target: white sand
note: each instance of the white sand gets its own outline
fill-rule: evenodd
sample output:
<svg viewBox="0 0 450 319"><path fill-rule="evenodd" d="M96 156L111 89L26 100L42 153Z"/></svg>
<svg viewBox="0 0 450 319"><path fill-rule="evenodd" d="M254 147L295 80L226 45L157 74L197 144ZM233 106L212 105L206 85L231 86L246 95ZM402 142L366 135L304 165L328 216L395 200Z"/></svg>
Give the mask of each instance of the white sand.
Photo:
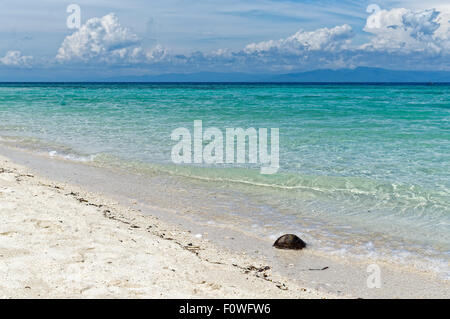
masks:
<svg viewBox="0 0 450 319"><path fill-rule="evenodd" d="M266 264L245 256L239 256L223 251L219 251L210 243L192 234L167 225L153 217L143 216L137 212L123 207L97 194L90 194L74 186L59 184L29 174L25 168L12 163L4 157L0 158L0 298L201 298L332 298L332 295L301 287L267 270L257 270Z"/></svg>
<svg viewBox="0 0 450 319"><path fill-rule="evenodd" d="M111 180L110 173L85 165L53 159L21 150L0 146L0 152L9 158L0 156L0 298L261 298L450 298L450 283L431 271L420 271L414 267L368 259L337 258L307 248L299 252L278 250L271 247L271 243L244 237L234 240L234 249L217 248L218 242L212 237L223 238L225 230L211 228L209 236L199 236L183 229L193 229L178 221L182 214L169 217L174 209L170 202L161 201L154 206L151 213L161 218L143 215L124 191L125 200L118 198L102 186L106 183L119 191L129 188L133 194L133 180ZM367 285L367 267L375 262L381 267L381 288L369 289ZM262 255L241 255L240 242L245 241L252 248L276 257L268 259ZM154 192L157 185L145 184ZM309 271L325 267L325 271Z"/></svg>

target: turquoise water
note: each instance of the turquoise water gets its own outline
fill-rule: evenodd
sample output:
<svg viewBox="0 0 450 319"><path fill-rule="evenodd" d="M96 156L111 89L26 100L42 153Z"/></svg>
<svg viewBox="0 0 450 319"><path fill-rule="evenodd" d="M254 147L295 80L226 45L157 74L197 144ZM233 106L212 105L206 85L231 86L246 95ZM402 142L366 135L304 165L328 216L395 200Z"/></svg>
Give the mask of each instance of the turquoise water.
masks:
<svg viewBox="0 0 450 319"><path fill-rule="evenodd" d="M211 187L229 187L257 200L265 207L270 207L270 214L292 226L296 221L314 219L316 225L334 225L340 229L348 229L362 236L393 236L391 254L411 252L437 260L447 266L450 253L450 85L334 85L230 84L0 84L0 131L1 141L73 160L90 162L106 165L111 162L136 169L150 168L155 172L165 172L211 183ZM193 120L202 120L204 127L280 128L280 171L273 175L260 175L258 165L177 166L171 163L171 150L175 142L169 138L173 129L183 127L193 130ZM364 241L369 250L376 239Z"/></svg>

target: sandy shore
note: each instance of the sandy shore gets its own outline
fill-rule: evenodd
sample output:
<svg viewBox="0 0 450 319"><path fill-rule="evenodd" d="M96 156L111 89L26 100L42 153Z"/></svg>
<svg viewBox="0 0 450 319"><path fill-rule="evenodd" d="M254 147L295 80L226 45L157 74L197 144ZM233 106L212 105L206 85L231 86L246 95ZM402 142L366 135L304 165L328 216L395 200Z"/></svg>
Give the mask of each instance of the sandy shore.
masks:
<svg viewBox="0 0 450 319"><path fill-rule="evenodd" d="M272 273L269 266L251 258L219 251L209 242L190 233L168 225L155 218L121 206L115 202L96 194L89 193L77 187L50 181L32 174L26 168L13 163L4 157L0 158L0 298L7 298L218 298L332 298L332 295L298 286L282 277Z"/></svg>
<svg viewBox="0 0 450 319"><path fill-rule="evenodd" d="M367 259L338 258L307 249L298 252L278 250L271 247L271 243L242 233L207 225L199 227L185 218L184 211L179 212L174 199L186 198L182 205L188 204L193 191L182 188L171 190L173 196L162 196L170 190L156 183L115 172L106 171L80 163L54 159L22 150L0 146L0 280L0 298L266 298L450 298L450 284L431 271L419 271L413 267ZM375 262L381 269L381 289L367 287L368 267ZM141 204L132 196L144 188L148 192L139 194L152 205Z"/></svg>

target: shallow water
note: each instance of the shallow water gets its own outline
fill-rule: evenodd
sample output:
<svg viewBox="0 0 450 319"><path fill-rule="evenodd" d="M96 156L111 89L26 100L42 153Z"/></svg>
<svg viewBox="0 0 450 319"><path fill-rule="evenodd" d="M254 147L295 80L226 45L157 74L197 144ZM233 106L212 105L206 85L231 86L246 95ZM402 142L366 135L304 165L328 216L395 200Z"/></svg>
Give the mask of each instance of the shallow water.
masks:
<svg viewBox="0 0 450 319"><path fill-rule="evenodd" d="M0 136L3 143L17 145L54 156L109 167L119 167L135 173L153 176L169 174L202 189L229 191L228 205L218 207L209 196L204 198L204 209L210 213L205 219L214 223L235 224L261 237L274 239L280 233L293 232L302 234L313 247L334 254L348 254L391 259L414 264L422 268L433 269L448 277L450 248L450 86L392 85L374 85L182 84L1 84L0 89ZM280 171L273 175L260 175L258 165L172 165L170 153L175 142L170 139L171 132L180 126L193 131L193 120L202 120L204 127L280 128ZM249 205L233 205L232 198L246 198Z"/></svg>

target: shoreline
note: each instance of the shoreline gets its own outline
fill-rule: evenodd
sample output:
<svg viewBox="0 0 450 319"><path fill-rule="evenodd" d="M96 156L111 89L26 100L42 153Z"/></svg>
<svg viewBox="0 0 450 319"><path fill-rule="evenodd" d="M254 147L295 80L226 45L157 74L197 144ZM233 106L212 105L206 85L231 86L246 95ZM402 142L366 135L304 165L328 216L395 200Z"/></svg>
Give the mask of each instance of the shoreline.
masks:
<svg viewBox="0 0 450 319"><path fill-rule="evenodd" d="M154 217L141 215L138 211L120 206L116 201L83 190L73 185L63 184L35 176L26 168L13 163L0 155L0 203L2 210L0 232L0 269L7 270L0 272L0 298L206 298L331 298L335 296L290 284L286 285L284 278L270 272L270 268L247 256L238 256L218 251L208 242L188 232L169 225Z"/></svg>
<svg viewBox="0 0 450 319"><path fill-rule="evenodd" d="M0 230L0 249L8 251L8 245L20 241L16 236L33 225L33 229L44 232L38 235L30 234L22 238L34 242L36 236L42 237L40 244L53 251L50 240L65 241L77 235L70 223L75 223L86 235L84 246L89 246L89 231L83 218L102 225L100 238L103 243L96 248L106 255L114 255L114 260L123 260L120 268L115 268L113 261L105 266L112 271L102 272L104 282L92 284L67 282L63 272L59 277L58 288L38 291L28 288L5 289L5 283L16 284L24 278L0 280L0 297L60 297L65 298L88 297L149 297L262 298L409 298L448 298L449 288L448 281L444 281L431 274L389 264L381 264L383 272L383 288L374 290L366 288L367 266L371 261L344 260L318 255L307 249L300 252L279 251L271 247L270 243L255 242L254 249L265 250L276 255L276 259L249 252L245 254L227 248L218 236L221 230L206 233L193 225L169 216L170 207L155 206L146 210L133 198L113 198L108 192L64 177L47 176L52 167L56 170L75 164L55 159L43 159L49 166L45 169L37 164L36 155L30 155L23 151L9 149L5 158L5 149L0 149L0 163L4 171L0 176L0 204L17 219L14 226L9 215ZM71 262L80 251L75 252L73 247L61 247L59 254L66 255L52 267L60 268L67 263L76 269L83 269L88 254L90 269L82 271L88 278L97 273L96 267L104 267L104 259L89 251L82 253L82 262ZM8 264L10 258L14 259L13 265L25 264L35 268L37 263L44 263L40 250L23 256L0 258L0 262ZM114 241L105 240L117 235L117 230L131 242L138 240L141 245L135 243L128 247L129 251L114 246ZM19 213L20 207L32 214L44 215L50 223L42 228L29 218L25 212ZM120 280L125 274L129 282L139 277L138 283L147 283L148 287L134 288ZM147 274L147 267L154 263L162 267ZM151 245L151 260L145 260L145 251L149 249L144 243ZM143 259L138 262L135 258L127 259L132 251ZM76 164L74 173L82 175L81 164ZM64 217L68 228L54 222ZM39 277L46 277L37 269L29 269ZM246 239L236 234L235 243ZM37 196L41 206L32 204ZM324 265L329 268L323 271L316 271ZM61 211L56 211L59 207L68 207ZM14 188L16 195L7 191ZM34 190L35 196L26 195ZM29 262L28 258L35 258L35 262ZM16 247L19 252L26 247ZM10 265L7 270L17 270ZM119 285L111 284L115 279ZM156 282L164 282L163 287ZM78 216L82 211L83 219ZM70 216L75 221L67 220Z"/></svg>

